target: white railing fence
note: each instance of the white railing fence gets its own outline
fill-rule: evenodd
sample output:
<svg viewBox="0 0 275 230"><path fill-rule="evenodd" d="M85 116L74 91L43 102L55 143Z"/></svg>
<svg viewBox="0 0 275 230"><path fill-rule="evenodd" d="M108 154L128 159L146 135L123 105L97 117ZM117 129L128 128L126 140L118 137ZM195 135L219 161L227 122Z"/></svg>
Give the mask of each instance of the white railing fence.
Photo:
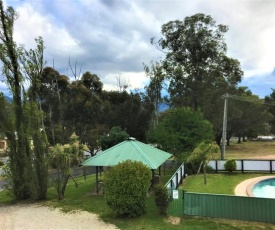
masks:
<svg viewBox="0 0 275 230"><path fill-rule="evenodd" d="M165 185L168 190L175 189L176 189L181 182L184 176L184 163L182 163L182 164L168 181Z"/></svg>
<svg viewBox="0 0 275 230"><path fill-rule="evenodd" d="M275 160L259 160L247 159L244 159L240 160L236 160L236 166L237 164L236 171L243 171L241 172L248 171L267 172L273 173L274 171L275 173ZM226 162L226 160L211 160L208 165L209 166L213 168L216 172L221 171L225 171L225 169L224 165Z"/></svg>

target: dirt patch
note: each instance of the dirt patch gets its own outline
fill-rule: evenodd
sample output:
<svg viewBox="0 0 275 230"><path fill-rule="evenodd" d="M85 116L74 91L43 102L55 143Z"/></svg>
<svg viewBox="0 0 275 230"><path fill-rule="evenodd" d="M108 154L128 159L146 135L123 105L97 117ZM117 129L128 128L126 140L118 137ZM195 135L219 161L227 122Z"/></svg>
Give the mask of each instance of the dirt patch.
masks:
<svg viewBox="0 0 275 230"><path fill-rule="evenodd" d="M165 221L173 225L179 225L181 220L179 217L174 217L170 216L166 218Z"/></svg>
<svg viewBox="0 0 275 230"><path fill-rule="evenodd" d="M40 229L38 230L45 229L83 229L106 230L114 230L119 228L111 224L107 224L100 220L96 214L91 213L84 211L78 211L69 213L65 213L58 209L49 208L49 207L36 204L17 204L15 205L0 205L0 222L1 224L0 229L11 230Z"/></svg>
<svg viewBox="0 0 275 230"><path fill-rule="evenodd" d="M268 155L264 156L257 156L249 157L249 159L258 159L271 160L275 160L275 155Z"/></svg>

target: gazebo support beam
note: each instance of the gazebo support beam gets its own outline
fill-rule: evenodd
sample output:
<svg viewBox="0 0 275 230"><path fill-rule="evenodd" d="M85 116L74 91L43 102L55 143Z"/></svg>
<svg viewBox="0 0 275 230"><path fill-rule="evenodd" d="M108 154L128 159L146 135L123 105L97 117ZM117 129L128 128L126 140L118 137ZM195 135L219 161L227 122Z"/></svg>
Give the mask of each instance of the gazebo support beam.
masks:
<svg viewBox="0 0 275 230"><path fill-rule="evenodd" d="M152 173L152 181L151 185L154 186L154 178L155 174L154 169L151 169Z"/></svg>
<svg viewBox="0 0 275 230"><path fill-rule="evenodd" d="M98 195L98 166L96 166L96 192Z"/></svg>

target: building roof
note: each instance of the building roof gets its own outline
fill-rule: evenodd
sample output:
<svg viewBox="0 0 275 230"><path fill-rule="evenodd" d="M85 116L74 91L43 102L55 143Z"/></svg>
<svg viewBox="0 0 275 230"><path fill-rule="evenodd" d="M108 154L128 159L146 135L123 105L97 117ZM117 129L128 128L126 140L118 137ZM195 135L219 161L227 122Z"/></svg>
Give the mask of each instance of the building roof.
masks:
<svg viewBox="0 0 275 230"><path fill-rule="evenodd" d="M172 156L172 154L166 152L149 145L143 143L138 141L133 138L130 138L98 154L86 160L81 164L84 166L113 166L126 160L139 161L146 165L151 169L156 169Z"/></svg>

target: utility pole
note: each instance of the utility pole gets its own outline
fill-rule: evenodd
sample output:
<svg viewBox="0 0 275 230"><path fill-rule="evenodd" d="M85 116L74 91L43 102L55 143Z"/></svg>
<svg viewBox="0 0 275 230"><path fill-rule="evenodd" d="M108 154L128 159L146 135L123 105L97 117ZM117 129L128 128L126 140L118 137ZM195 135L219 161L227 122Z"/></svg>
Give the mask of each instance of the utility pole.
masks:
<svg viewBox="0 0 275 230"><path fill-rule="evenodd" d="M226 141L226 137L227 121L227 107L229 95L227 92L223 97L225 99L224 106L224 111L223 124L222 141L221 158L223 160L224 160L225 152Z"/></svg>

